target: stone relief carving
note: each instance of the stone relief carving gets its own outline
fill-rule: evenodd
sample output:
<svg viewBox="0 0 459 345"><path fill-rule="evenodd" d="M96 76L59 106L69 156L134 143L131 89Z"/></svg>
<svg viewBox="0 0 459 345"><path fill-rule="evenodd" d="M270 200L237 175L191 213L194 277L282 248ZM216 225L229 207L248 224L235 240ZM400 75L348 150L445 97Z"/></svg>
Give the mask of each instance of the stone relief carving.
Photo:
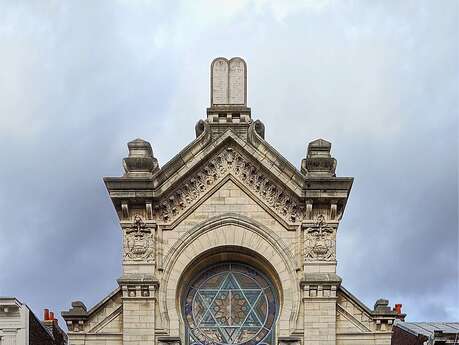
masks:
<svg viewBox="0 0 459 345"><path fill-rule="evenodd" d="M311 260L323 260L328 261L335 260L336 256L336 229L328 224L327 223L323 215L319 215L313 225L306 228L305 233L305 261Z"/></svg>
<svg viewBox="0 0 459 345"><path fill-rule="evenodd" d="M147 226L139 215L135 215L133 224L125 230L124 242L124 257L131 260L139 261L154 262L154 241L152 229Z"/></svg>
<svg viewBox="0 0 459 345"><path fill-rule="evenodd" d="M159 204L158 216L163 221L170 221L174 219L229 173L234 176L254 193L281 217L287 221L295 223L301 220L301 210L298 202L295 197L289 194L282 188L269 179L260 169L246 159L243 155L233 148L229 147L221 152L204 166L195 174L183 182L182 187L165 197Z"/></svg>

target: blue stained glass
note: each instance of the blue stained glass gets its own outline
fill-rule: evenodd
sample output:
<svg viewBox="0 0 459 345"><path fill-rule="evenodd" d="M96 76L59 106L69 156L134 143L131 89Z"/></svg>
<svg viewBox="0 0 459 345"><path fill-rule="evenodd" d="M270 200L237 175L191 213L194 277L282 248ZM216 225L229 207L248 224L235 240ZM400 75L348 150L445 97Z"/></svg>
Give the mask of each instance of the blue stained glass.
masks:
<svg viewBox="0 0 459 345"><path fill-rule="evenodd" d="M275 298L276 294L272 284L265 276L249 266L236 263L229 263L211 267L203 272L191 283L186 295L183 309L186 328L188 345L250 345L263 344L272 345L274 337L274 327L277 311L277 302Z"/></svg>

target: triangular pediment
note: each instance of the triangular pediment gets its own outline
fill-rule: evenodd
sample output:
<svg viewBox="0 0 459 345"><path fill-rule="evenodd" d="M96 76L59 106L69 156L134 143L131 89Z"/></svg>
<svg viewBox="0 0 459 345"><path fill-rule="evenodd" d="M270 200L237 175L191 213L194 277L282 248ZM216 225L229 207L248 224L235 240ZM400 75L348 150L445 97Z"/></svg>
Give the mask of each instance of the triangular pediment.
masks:
<svg viewBox="0 0 459 345"><path fill-rule="evenodd" d="M225 216L229 214L235 214L260 223L270 223L273 229L279 227L281 229L289 228L285 221L269 208L255 196L251 193L238 181L233 176L229 175L203 198L192 207L174 221L170 228L178 226L183 221L187 222L187 226L194 226L199 224L204 218ZM297 227L291 227L293 231Z"/></svg>
<svg viewBox="0 0 459 345"><path fill-rule="evenodd" d="M214 142L212 150L204 151L189 160L185 167L171 175L170 179L163 184L163 190L153 216L165 223L172 223L191 208L207 198L219 184L228 179L232 179L237 183L248 193L259 201L273 212L287 224L295 224L301 221L303 214L300 198L300 187L292 181L292 177L272 165L266 166L266 157L260 156L258 151L250 145L244 142L231 131L227 132Z"/></svg>
<svg viewBox="0 0 459 345"><path fill-rule="evenodd" d="M303 186L305 177L277 151L258 135L254 133L244 140L236 134L230 129L218 137L208 141L200 137L191 143L162 167L162 169L153 177L156 193L162 193L173 185L185 175L197 168L197 166L204 164L215 156L216 152L220 151L222 148L231 146L252 161L256 161L262 166L280 179L286 185L284 186L300 196Z"/></svg>

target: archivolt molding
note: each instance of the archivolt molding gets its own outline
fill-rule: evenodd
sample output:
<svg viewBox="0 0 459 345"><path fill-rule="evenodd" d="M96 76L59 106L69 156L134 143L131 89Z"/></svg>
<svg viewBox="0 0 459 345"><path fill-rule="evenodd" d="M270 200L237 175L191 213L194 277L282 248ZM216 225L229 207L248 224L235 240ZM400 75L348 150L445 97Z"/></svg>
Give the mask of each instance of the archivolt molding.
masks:
<svg viewBox="0 0 459 345"><path fill-rule="evenodd" d="M278 277L281 288L281 311L279 318L280 332L287 332L294 329L298 315L298 305L294 305L294 301L299 299L299 286L294 268L294 257L287 245L272 231L246 217L234 214L226 214L212 219L186 232L169 251L165 258L165 270L160 286L160 304L162 319L168 323L171 335L179 331L175 326L179 325L180 315L180 307L177 300L177 294L180 289L180 278L192 260L210 250L221 247L236 247L249 249L257 253L272 265Z"/></svg>
<svg viewBox="0 0 459 345"><path fill-rule="evenodd" d="M303 218L303 209L299 200L294 194L289 192L279 184L273 181L260 167L253 163L233 146L229 146L222 150L195 173L180 184L180 187L162 198L155 210L155 216L159 221L169 223L175 219L186 210L193 205L216 184L229 174L233 176L258 197L278 215L284 220L289 223L297 223Z"/></svg>

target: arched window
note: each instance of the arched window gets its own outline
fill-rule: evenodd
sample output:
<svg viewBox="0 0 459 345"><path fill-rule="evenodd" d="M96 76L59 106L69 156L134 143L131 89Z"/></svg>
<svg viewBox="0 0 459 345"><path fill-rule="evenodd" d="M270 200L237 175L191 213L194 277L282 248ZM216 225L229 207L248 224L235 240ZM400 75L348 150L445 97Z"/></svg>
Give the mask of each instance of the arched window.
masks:
<svg viewBox="0 0 459 345"><path fill-rule="evenodd" d="M230 344L239 345L274 344L275 321L278 311L277 294L271 281L262 273L250 266L238 263L224 263L206 269L191 281L184 299L183 310L186 327L187 345L212 345L216 344L225 345Z"/></svg>

